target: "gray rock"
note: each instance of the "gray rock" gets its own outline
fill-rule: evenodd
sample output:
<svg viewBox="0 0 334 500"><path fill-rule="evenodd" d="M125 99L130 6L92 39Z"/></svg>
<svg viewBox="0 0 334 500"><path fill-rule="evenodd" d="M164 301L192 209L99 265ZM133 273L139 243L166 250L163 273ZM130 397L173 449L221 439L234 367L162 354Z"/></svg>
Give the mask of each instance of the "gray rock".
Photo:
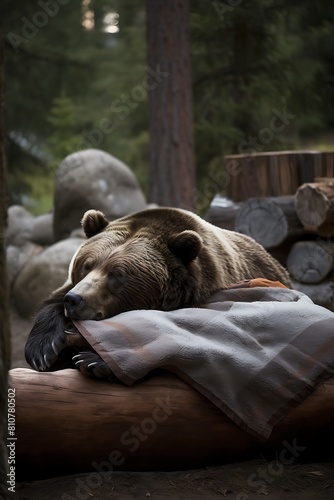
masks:
<svg viewBox="0 0 334 500"><path fill-rule="evenodd" d="M6 251L7 270L9 286L11 287L14 281L20 270L19 260L20 258L20 253L21 253L19 248L12 245L8 245Z"/></svg>
<svg viewBox="0 0 334 500"><path fill-rule="evenodd" d="M8 280L10 288L12 288L16 278L22 270L27 263L35 256L39 254L43 249L40 245L28 241L21 247L16 247L10 244L7 248L6 256L7 264Z"/></svg>
<svg viewBox="0 0 334 500"><path fill-rule="evenodd" d="M55 241L53 230L53 213L48 213L35 217L33 224L30 239L33 242L43 246L48 246L52 245Z"/></svg>
<svg viewBox="0 0 334 500"><path fill-rule="evenodd" d="M84 232L83 228L77 228L70 232L70 238L79 238L86 239L86 236Z"/></svg>
<svg viewBox="0 0 334 500"><path fill-rule="evenodd" d="M71 238L57 243L49 247L38 255L32 258L25 266L17 278L14 285L13 294L14 303L20 315L26 318L35 312L42 301L53 291L59 287L66 281L68 274L68 267L73 255L77 249L82 243L82 239L76 238Z"/></svg>
<svg viewBox="0 0 334 500"><path fill-rule="evenodd" d="M18 205L11 205L8 210L8 223L6 231L6 239L7 245L13 245L17 247L23 246L30 238L32 230L34 220L34 216L23 207Z"/></svg>
<svg viewBox="0 0 334 500"><path fill-rule="evenodd" d="M145 198L133 173L123 162L103 151L95 149L88 149L69 155L60 165L57 172L55 185L54 230L56 241L68 237L72 230L77 228L85 211L91 209L97 209L103 211L110 220L144 209L146 205Z"/></svg>

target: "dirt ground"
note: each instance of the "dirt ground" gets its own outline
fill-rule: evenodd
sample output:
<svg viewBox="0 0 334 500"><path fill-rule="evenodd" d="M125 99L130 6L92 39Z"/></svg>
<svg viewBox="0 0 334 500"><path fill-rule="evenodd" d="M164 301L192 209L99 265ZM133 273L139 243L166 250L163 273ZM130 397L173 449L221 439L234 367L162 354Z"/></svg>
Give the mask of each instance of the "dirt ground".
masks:
<svg viewBox="0 0 334 500"><path fill-rule="evenodd" d="M225 498L232 500L256 500L266 498L270 500L334 500L334 459L329 463L314 463L285 465L275 461L267 461L259 456L258 459L249 461L196 470L163 473L153 472L142 473L120 472L83 474L59 477L40 481L17 483L14 498L21 500L71 500L138 499L142 498L163 499L202 499ZM27 367L23 352L26 336L30 329L30 322L22 320L13 310L12 317L12 367Z"/></svg>
<svg viewBox="0 0 334 500"><path fill-rule="evenodd" d="M226 498L232 500L256 500L266 498L273 500L334 500L334 463L297 464L288 466L279 465L275 462L266 462L260 459L251 461L198 470L169 473L135 473L115 472L102 475L96 473L91 476L82 474L28 483L18 483L15 498L22 500L49 500L96 499L100 500L109 499L138 499L142 498L163 499L169 499Z"/></svg>

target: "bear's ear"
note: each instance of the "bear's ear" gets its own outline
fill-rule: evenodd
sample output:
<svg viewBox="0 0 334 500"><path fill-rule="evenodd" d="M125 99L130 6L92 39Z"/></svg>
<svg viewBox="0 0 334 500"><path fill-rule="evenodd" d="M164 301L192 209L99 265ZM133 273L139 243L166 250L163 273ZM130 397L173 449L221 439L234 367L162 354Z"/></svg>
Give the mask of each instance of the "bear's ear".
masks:
<svg viewBox="0 0 334 500"><path fill-rule="evenodd" d="M197 257L199 253L203 243L202 239L198 233L194 231L190 230L186 230L178 234L171 236L167 244L169 249L172 253L186 264L187 264L193 260Z"/></svg>
<svg viewBox="0 0 334 500"><path fill-rule="evenodd" d="M101 211L93 210L88 210L84 215L82 219L81 224L87 237L89 238L103 231L109 223L109 222L105 216Z"/></svg>

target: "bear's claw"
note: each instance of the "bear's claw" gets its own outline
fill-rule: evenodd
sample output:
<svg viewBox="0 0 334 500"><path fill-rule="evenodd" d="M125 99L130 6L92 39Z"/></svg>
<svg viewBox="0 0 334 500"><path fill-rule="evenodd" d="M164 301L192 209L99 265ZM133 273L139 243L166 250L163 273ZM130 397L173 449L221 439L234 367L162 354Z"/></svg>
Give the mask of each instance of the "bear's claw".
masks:
<svg viewBox="0 0 334 500"><path fill-rule="evenodd" d="M53 369L53 365L57 360L60 354L66 346L66 339L64 333L64 338L53 338L52 341L49 337L44 337L42 341L38 342L38 338L33 338L29 339L26 345L26 359L29 364L37 371L49 371Z"/></svg>
<svg viewBox="0 0 334 500"><path fill-rule="evenodd" d="M115 378L111 370L108 366L103 360L96 352L90 351L83 351L77 354L71 358L75 362L75 366L85 375L95 378L106 379L110 381L115 380Z"/></svg>
<svg viewBox="0 0 334 500"><path fill-rule="evenodd" d="M51 361L47 359L47 357L45 353L44 355L44 364L48 369L51 365Z"/></svg>
<svg viewBox="0 0 334 500"><path fill-rule="evenodd" d="M33 358L32 362L33 366L37 372L38 370L39 372L39 369L35 360Z"/></svg>
<svg viewBox="0 0 334 500"><path fill-rule="evenodd" d="M78 329L72 324L74 323L72 323L64 330L67 335L75 335L79 333Z"/></svg>
<svg viewBox="0 0 334 500"><path fill-rule="evenodd" d="M97 365L98 363L97 362L93 362L93 363L88 364L88 368L90 368Z"/></svg>
<svg viewBox="0 0 334 500"><path fill-rule="evenodd" d="M58 350L57 350L55 345L55 341L53 340L51 344L51 346L56 356L58 356ZM47 355L44 355L44 359L46 356Z"/></svg>
<svg viewBox="0 0 334 500"><path fill-rule="evenodd" d="M72 359L74 362L75 360L75 363L76 366L79 366L82 362L83 364L83 361L85 360L81 359L80 360L80 354L73 356ZM79 358L76 362L75 359L76 360L77 359L75 358Z"/></svg>

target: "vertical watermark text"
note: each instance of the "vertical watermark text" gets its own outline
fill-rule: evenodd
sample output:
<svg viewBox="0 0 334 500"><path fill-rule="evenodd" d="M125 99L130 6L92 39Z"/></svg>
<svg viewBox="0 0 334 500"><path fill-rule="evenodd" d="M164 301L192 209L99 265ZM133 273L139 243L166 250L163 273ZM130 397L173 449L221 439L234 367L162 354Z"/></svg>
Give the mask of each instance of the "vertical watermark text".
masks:
<svg viewBox="0 0 334 500"><path fill-rule="evenodd" d="M7 439L7 443L8 469L7 478L8 491L15 493L16 477L15 471L16 455L16 427L15 410L16 406L15 393L15 389L9 387L8 391L7 408L7 424L8 422L7 430L8 434Z"/></svg>

